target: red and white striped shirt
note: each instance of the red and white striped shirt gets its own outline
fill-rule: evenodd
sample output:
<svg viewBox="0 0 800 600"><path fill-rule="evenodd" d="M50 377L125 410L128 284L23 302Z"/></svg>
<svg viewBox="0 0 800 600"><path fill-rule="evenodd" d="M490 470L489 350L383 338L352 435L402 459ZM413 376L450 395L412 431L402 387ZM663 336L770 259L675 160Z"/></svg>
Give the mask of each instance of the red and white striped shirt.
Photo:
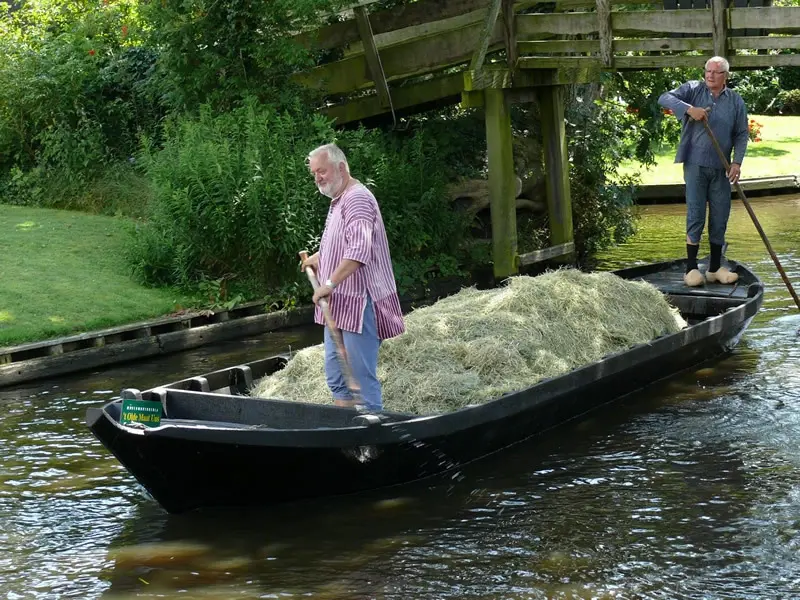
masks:
<svg viewBox="0 0 800 600"><path fill-rule="evenodd" d="M404 333L405 328L395 282L386 232L378 204L373 194L360 182L354 179L352 184L337 198L331 202L319 249L319 281L323 282L330 278L342 259L350 259L362 263L358 269L338 285L329 298L330 311L337 327L350 332L361 333L367 293L373 302L377 323L378 338L385 339ZM322 312L318 305L315 311L315 323L324 324Z"/></svg>

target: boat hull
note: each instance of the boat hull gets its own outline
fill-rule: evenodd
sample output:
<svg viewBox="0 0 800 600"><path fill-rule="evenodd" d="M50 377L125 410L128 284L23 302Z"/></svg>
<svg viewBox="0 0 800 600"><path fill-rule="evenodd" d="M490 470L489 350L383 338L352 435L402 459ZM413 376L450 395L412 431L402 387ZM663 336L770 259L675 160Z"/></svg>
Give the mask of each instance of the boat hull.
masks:
<svg viewBox="0 0 800 600"><path fill-rule="evenodd" d="M490 402L446 414L426 417L396 415L365 417L352 409L246 398L231 393L232 385L222 393L193 388L191 382L144 392L143 397L162 401L166 417L179 406L198 406L206 420L166 419L161 427L150 429L119 425L119 400L101 409L90 409L86 420L92 431L168 512L182 512L203 507L266 505L331 495L341 495L410 482L446 472L569 421L674 374L730 351L760 306L764 288L757 280L749 282L746 299L681 331L606 357L602 360ZM200 378L199 387L207 387L208 379ZM692 300L694 307L710 305ZM247 411L263 411L245 418Z"/></svg>

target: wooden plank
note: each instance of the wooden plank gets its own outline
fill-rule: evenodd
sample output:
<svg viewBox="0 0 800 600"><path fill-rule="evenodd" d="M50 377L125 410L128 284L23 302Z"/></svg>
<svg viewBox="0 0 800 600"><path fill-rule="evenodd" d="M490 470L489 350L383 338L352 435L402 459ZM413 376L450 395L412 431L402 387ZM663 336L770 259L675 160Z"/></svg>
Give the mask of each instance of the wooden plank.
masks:
<svg viewBox="0 0 800 600"><path fill-rule="evenodd" d="M517 257L518 265L524 266L541 262L554 258L568 255L574 253L574 242L565 243L520 255Z"/></svg>
<svg viewBox="0 0 800 600"><path fill-rule="evenodd" d="M540 41L522 41L517 43L518 50L521 55L525 55L545 53L559 53L600 52L600 44L599 40L542 40Z"/></svg>
<svg viewBox="0 0 800 600"><path fill-rule="evenodd" d="M626 39L617 39L612 41L612 48L614 52L666 52L689 51L713 51L712 39L708 38L690 38ZM544 40L540 41L533 41L517 42L521 56L549 53L573 53L577 52L590 53L600 53L600 40Z"/></svg>
<svg viewBox="0 0 800 600"><path fill-rule="evenodd" d="M732 49L773 49L800 48L800 36L760 36L750 37L746 36L744 37L730 37L729 44Z"/></svg>
<svg viewBox="0 0 800 600"><path fill-rule="evenodd" d="M397 86L392 92L392 100L395 110L400 110L414 106L451 99L454 104L459 100L463 87L463 77L461 73L455 73L430 79L425 81L409 85ZM320 112L335 120L337 125L354 122L389 113L388 108L382 105L377 96L365 96L337 105L324 108Z"/></svg>
<svg viewBox="0 0 800 600"><path fill-rule="evenodd" d="M485 10L486 0L419 0L421 1L405 4L370 14L373 33L376 35L437 20L441 20L461 15L472 11ZM320 49L328 49L346 45L358 41L359 33L355 20L350 19L297 35L294 40L305 46Z"/></svg>
<svg viewBox="0 0 800 600"><path fill-rule="evenodd" d="M554 246L574 241L569 176L569 166L564 115L564 86L549 86L539 89L540 120L543 138L543 150L546 179L546 186L550 231L550 241Z"/></svg>
<svg viewBox="0 0 800 600"><path fill-rule="evenodd" d="M517 16L517 31L518 39L523 40L532 35L550 34L555 35L576 35L593 33L597 31L596 15L589 13L571 13L567 14L529 14Z"/></svg>
<svg viewBox="0 0 800 600"><path fill-rule="evenodd" d="M384 72L388 80L405 77L437 70L468 61L472 55L474 48L474 41L480 30L481 25L473 25L460 29L446 32L439 35L381 49L381 59ZM349 92L368 87L372 84L367 72L367 65L363 55L359 55L295 74L292 78L296 83L314 89L321 89L333 94ZM502 27L497 23L492 37L490 50L495 50L502 45Z"/></svg>
<svg viewBox="0 0 800 600"><path fill-rule="evenodd" d="M365 57L370 74L375 86L378 98L382 106L391 107L391 96L376 45L369 18L364 7L357 7L354 11L359 32L364 47Z"/></svg>
<svg viewBox="0 0 800 600"><path fill-rule="evenodd" d="M702 56L680 55L673 56L615 56L615 70L638 69L650 69L670 67L703 67L706 57ZM534 57L523 57L518 60L519 69L557 69L568 68L591 69L604 69L602 62L598 57L550 57L546 58Z"/></svg>
<svg viewBox="0 0 800 600"><path fill-rule="evenodd" d="M612 25L615 36L628 36L645 33L650 34L654 33L659 34L675 32L686 34L707 34L712 31L712 18L711 11L705 10L690 9L688 10L666 11L646 11L616 12L612 13Z"/></svg>
<svg viewBox="0 0 800 600"><path fill-rule="evenodd" d="M711 0L712 16L712 32L714 56L728 57L728 39L726 6L726 0Z"/></svg>
<svg viewBox="0 0 800 600"><path fill-rule="evenodd" d="M598 27L598 33L600 44L600 57L605 67L611 67L613 63L612 41L611 9L609 0L596 0L597 21Z"/></svg>
<svg viewBox="0 0 800 600"><path fill-rule="evenodd" d="M461 107L466 109L469 108L480 108L485 106L483 91L463 91L461 97Z"/></svg>
<svg viewBox="0 0 800 600"><path fill-rule="evenodd" d="M800 66L800 54L778 54L766 55L760 54L758 55L738 55L729 57L729 61L732 67L737 68L750 68L783 67L793 67Z"/></svg>
<svg viewBox="0 0 800 600"><path fill-rule="evenodd" d="M513 157L512 132L509 106L502 89L486 89L484 93L487 145L489 194L492 229L493 264L495 278L504 278L517 273L516 185Z"/></svg>
<svg viewBox="0 0 800 600"><path fill-rule="evenodd" d="M508 69L512 70L516 68L516 61L518 57L518 49L516 35L516 17L514 4L512 0L503 0L502 9L502 20L504 39L504 44Z"/></svg>
<svg viewBox="0 0 800 600"><path fill-rule="evenodd" d="M469 66L470 70L479 70L482 68L488 47L491 42L492 36L495 29L502 4L502 0L491 0L484 23L478 38L478 42Z"/></svg>
<svg viewBox="0 0 800 600"><path fill-rule="evenodd" d="M611 14L612 28L615 36L648 33L668 33L675 32L701 34L711 32L711 12L707 10L693 10L663 11L664 10L651 11L615 12ZM583 35L598 32L596 16L590 13L569 13L567 14L538 14L517 15L517 32L519 40L526 40L527 36L548 34L559 35Z"/></svg>
<svg viewBox="0 0 800 600"><path fill-rule="evenodd" d="M532 69L524 71L516 71L513 78L508 69L484 69L478 72L467 71L463 73L465 91L473 91L493 88L534 87L580 83L588 83L597 80L601 69L599 63L590 69L574 64L558 69ZM536 61L541 59L519 59L518 64L523 60L531 60Z"/></svg>
<svg viewBox="0 0 800 600"><path fill-rule="evenodd" d="M590 9L595 8L595 0L555 0L555 12L561 12L580 9ZM611 5L625 5L650 6L654 8L661 8L661 3L654 0L611 0Z"/></svg>
<svg viewBox="0 0 800 600"><path fill-rule="evenodd" d="M762 8L734 8L728 9L731 29L764 29L773 33L800 33L800 7L764 7Z"/></svg>

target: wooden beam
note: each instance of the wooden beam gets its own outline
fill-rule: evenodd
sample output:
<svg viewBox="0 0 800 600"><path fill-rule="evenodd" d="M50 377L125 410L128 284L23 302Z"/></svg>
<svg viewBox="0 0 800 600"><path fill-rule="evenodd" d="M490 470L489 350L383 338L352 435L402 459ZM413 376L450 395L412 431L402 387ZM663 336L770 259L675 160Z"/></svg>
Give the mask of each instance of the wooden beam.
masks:
<svg viewBox="0 0 800 600"><path fill-rule="evenodd" d="M800 29L800 7L765 7L761 8L728 8L730 19L730 29L737 29L749 28L754 29L764 29L773 33L797 33Z"/></svg>
<svg viewBox="0 0 800 600"><path fill-rule="evenodd" d="M712 12L712 25L713 51L715 56L728 57L728 41L727 12L726 14L727 0L710 0Z"/></svg>
<svg viewBox="0 0 800 600"><path fill-rule="evenodd" d="M388 81L442 69L468 61L474 50L474 41L480 29L480 24L475 25L398 45L381 49L381 60L384 72ZM349 92L368 87L372 85L364 55L358 55L311 69L291 76L294 82L312 89L321 89L332 94ZM492 37L491 51L502 46L502 31L498 24Z"/></svg>
<svg viewBox="0 0 800 600"><path fill-rule="evenodd" d="M493 265L495 278L504 278L518 273L517 259L516 197L516 177L514 169L513 156L512 133L509 107L503 89L486 89L484 93L488 164L488 175L491 221L492 225Z"/></svg>
<svg viewBox="0 0 800 600"><path fill-rule="evenodd" d="M540 118L543 137L543 149L546 179L547 200L550 228L550 241L554 246L574 241L569 176L569 164L564 117L564 86L550 86L539 89Z"/></svg>
<svg viewBox="0 0 800 600"><path fill-rule="evenodd" d="M565 243L520 255L516 258L519 266L525 266L541 262L555 258L569 255L574 253L574 241Z"/></svg>
<svg viewBox="0 0 800 600"><path fill-rule="evenodd" d="M791 66L795 67L800 66L800 54L775 54L771 55L738 55L729 57L729 61L732 67L737 68L760 68L786 66Z"/></svg>
<svg viewBox="0 0 800 600"><path fill-rule="evenodd" d="M663 11L665 10L649 11L611 12L611 22L614 35L632 35L646 33L690 33L699 34L711 32L711 12L707 10L694 9L690 10ZM548 34L559 35L577 35L594 33L598 31L596 15L591 13L567 13L563 14L535 14L517 15L517 34L523 41L527 36ZM766 9L738 9L742 10L768 10Z"/></svg>
<svg viewBox="0 0 800 600"><path fill-rule="evenodd" d="M750 37L730 37L729 44L732 49L773 49L800 48L800 36L754 36Z"/></svg>
<svg viewBox="0 0 800 600"><path fill-rule="evenodd" d="M617 39L612 41L612 51L617 52L665 52L688 51L709 51L713 50L712 38L666 38L644 39ZM523 56L550 53L600 53L600 40L542 40L518 42L519 53ZM772 40L781 38L763 38Z"/></svg>
<svg viewBox="0 0 800 600"><path fill-rule="evenodd" d="M516 62L518 55L518 50L516 36L516 21L515 8L513 0L503 0L502 5L502 17L503 23L504 43L508 68L513 71L516 67Z"/></svg>
<svg viewBox="0 0 800 600"><path fill-rule="evenodd" d="M485 104L483 92L480 90L476 91L462 91L461 98L461 107L466 109L469 108L477 108L484 107Z"/></svg>
<svg viewBox="0 0 800 600"><path fill-rule="evenodd" d="M491 0L482 29L478 39L478 43L469 66L470 70L479 70L482 68L486 53L492 37L497 21L502 3L502 0Z"/></svg>
<svg viewBox="0 0 800 600"><path fill-rule="evenodd" d="M364 46L365 58L371 78L374 82L378 98L382 106L391 108L392 102L390 93L377 48L368 16L366 10L362 5L354 9L354 12L360 36Z"/></svg>
<svg viewBox="0 0 800 600"><path fill-rule="evenodd" d="M518 48L520 55L528 55L544 53L583 53L594 52L596 53L600 51L600 42L597 40L538 40L536 41L521 41L517 43Z"/></svg>
<svg viewBox="0 0 800 600"><path fill-rule="evenodd" d="M703 68L707 57L695 55L675 55L673 56L615 56L615 70L656 69L670 67L688 67ZM519 68L525 70L554 69L601 70L605 68L598 57L521 57L518 62ZM730 65L740 68L761 68L781 66L800 66L800 54L773 54L771 55L738 55L729 57Z"/></svg>
<svg viewBox="0 0 800 600"><path fill-rule="evenodd" d="M464 79L464 90L469 91L481 90L491 88L509 88L516 87L520 88L592 82L598 80L600 69L599 64L592 68L584 68L574 64L565 68L555 69L533 69L515 72L513 78L511 72L506 69L484 69L478 72L466 71L462 74ZM524 60L539 60L537 59L521 59L517 62Z"/></svg>
<svg viewBox="0 0 800 600"><path fill-rule="evenodd" d="M517 16L517 34L519 39L526 39L526 36L546 34L559 35L576 35L593 33L597 31L597 23L595 14L587 13L549 14L526 14Z"/></svg>
<svg viewBox="0 0 800 600"><path fill-rule="evenodd" d="M590 9L595 8L595 4L596 0L555 0L555 12L561 12L582 9ZM611 5L636 5L640 6L644 5L659 8L663 6L662 2L651 0L611 0Z"/></svg>
<svg viewBox="0 0 800 600"><path fill-rule="evenodd" d="M453 104L458 103L463 87L463 77L461 73L455 73L429 79L418 83L396 87L392 92L392 100L395 111L415 106L439 102L445 103L449 100ZM389 109L380 102L377 95L360 97L340 104L324 108L320 112L335 120L337 126L366 119L383 114L388 114Z"/></svg>
<svg viewBox="0 0 800 600"><path fill-rule="evenodd" d="M611 9L609 0L596 0L596 4L598 31L600 46L600 57L605 67L609 67L613 66L612 37Z"/></svg>
<svg viewBox="0 0 800 600"><path fill-rule="evenodd" d="M670 67L702 67L707 57L690 55L675 55L671 56L616 56L614 60L614 70L639 69L650 69ZM590 57L523 57L518 60L519 69L561 69L565 68L599 70L605 69L599 57Z"/></svg>
<svg viewBox="0 0 800 600"><path fill-rule="evenodd" d="M376 35L437 20L445 19L486 8L486 0L420 0L420 1L404 4L388 9L371 13L372 32ZM297 42L305 46L318 49L330 49L358 41L359 33L355 20L349 19L300 34L294 37Z"/></svg>

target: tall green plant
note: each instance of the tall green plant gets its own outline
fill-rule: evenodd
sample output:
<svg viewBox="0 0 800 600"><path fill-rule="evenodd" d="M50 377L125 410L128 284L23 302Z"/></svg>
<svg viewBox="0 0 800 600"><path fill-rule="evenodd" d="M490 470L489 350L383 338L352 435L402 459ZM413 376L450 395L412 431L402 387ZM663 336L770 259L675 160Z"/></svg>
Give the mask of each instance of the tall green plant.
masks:
<svg viewBox="0 0 800 600"><path fill-rule="evenodd" d="M617 168L624 160L632 158L636 151L636 115L617 102L604 100L584 102L579 95L569 106L567 112L567 129L569 158L571 163L570 180L576 250L580 262L584 263L596 252L625 241L635 232L634 194L636 182L635 178L618 175Z"/></svg>
<svg viewBox="0 0 800 600"><path fill-rule="evenodd" d="M466 169L469 165L456 163L451 158L464 150L458 145L443 145L428 129L438 130L438 122L430 121L415 131L401 133L362 129L348 132L341 132L339 141L347 153L352 173L371 187L379 203L386 228L399 288L403 291L424 287L430 278L457 273L463 258L461 254L467 232L468 225L462 214L453 209L446 197L445 188L454 171ZM449 139L455 140L456 123L451 121ZM464 134L469 137L470 128L466 127Z"/></svg>
<svg viewBox="0 0 800 600"><path fill-rule="evenodd" d="M203 280L225 280L251 294L281 287L297 277L297 251L310 245L321 230L326 207L309 176L304 158L309 149L330 139L333 134L329 122L318 116L284 113L249 102L245 106L225 114L213 115L209 107L203 107L198 117L182 117L171 120L166 129L163 149L147 144L139 157L154 188L152 208L147 221L137 227L129 258L136 274L150 284L175 284L191 288Z"/></svg>

